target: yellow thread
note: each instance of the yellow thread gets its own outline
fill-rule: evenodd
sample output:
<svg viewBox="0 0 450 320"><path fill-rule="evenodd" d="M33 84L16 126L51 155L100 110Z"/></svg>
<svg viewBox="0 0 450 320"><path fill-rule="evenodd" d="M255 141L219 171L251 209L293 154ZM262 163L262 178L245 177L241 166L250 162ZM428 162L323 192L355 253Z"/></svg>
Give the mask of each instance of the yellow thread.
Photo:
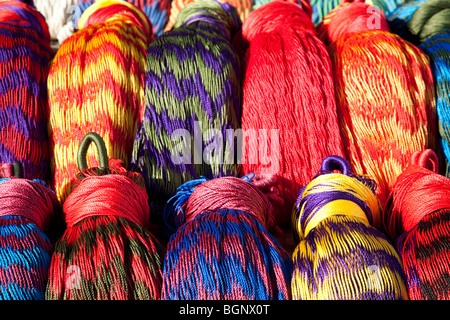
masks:
<svg viewBox="0 0 450 320"><path fill-rule="evenodd" d="M90 16L97 10L111 5L118 4L124 5L133 10L140 18L141 21L146 23L145 27L148 31L152 29L148 24L148 19L142 11L138 9L133 5L125 1L111 0L99 0L95 2L84 11L78 22L78 28L80 29L84 28L85 25ZM123 20L122 15L118 14L113 16L106 21Z"/></svg>
<svg viewBox="0 0 450 320"><path fill-rule="evenodd" d="M376 196L371 189L356 178L337 173L333 173L319 176L309 183L303 192L302 197L318 193L334 191L339 191L349 193L367 204L372 214L373 225L376 227L380 226L380 222L381 206ZM316 227L320 221L334 215L344 215L357 217L370 224L368 219L365 213L356 203L346 200L339 199L331 202L311 214L312 218L308 222L303 232L300 223L300 219L304 212L305 205L298 209L300 213L294 222L295 226L300 238L304 238L312 228Z"/></svg>
<svg viewBox="0 0 450 320"><path fill-rule="evenodd" d="M339 215L343 215L352 217L359 218L364 221L368 224L370 224L368 220L364 211L360 207L360 206L353 202L348 200L336 200L328 203L314 213L312 217L308 222L304 232L305 236L313 229L322 221L332 216Z"/></svg>

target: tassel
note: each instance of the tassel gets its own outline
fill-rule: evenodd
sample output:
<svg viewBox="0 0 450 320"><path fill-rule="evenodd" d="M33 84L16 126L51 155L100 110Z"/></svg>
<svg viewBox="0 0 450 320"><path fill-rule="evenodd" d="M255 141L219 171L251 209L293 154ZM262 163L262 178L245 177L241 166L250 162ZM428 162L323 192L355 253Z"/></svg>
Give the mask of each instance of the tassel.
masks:
<svg viewBox="0 0 450 320"><path fill-rule="evenodd" d="M290 300L290 284L291 262L289 255L270 232L274 227L273 215L276 209L262 191L255 185L251 183L251 175L239 179L234 177L226 177L210 180L203 177L186 183L178 188L178 192L167 204L164 213L167 228L172 232L164 263L162 298L168 300Z"/></svg>
<svg viewBox="0 0 450 320"><path fill-rule="evenodd" d="M449 167L450 161L450 101L449 97L450 87L450 34L448 22L450 17L450 3L443 1L421 1L409 1L399 7L388 17L388 21L394 32L408 40L419 46L430 59L430 64L434 79L436 99L436 107L438 120L440 151L444 155L443 164L446 176L450 177L450 171Z"/></svg>
<svg viewBox="0 0 450 320"><path fill-rule="evenodd" d="M354 174L348 162L341 157L331 156L324 160L319 174L300 191L293 215L293 224L299 243L293 254L292 296L294 300L387 300L408 299L405 277L399 256L388 239L379 229L381 225L381 206L375 194L376 185L374 181L367 177Z"/></svg>
<svg viewBox="0 0 450 320"><path fill-rule="evenodd" d="M402 259L407 280L408 289L410 298L414 300L448 300L450 296L450 285L447 280L450 269L450 253L449 249L450 223L449 219L450 179L438 173L438 158L433 150L428 149L421 152L415 152L411 158L411 163L402 173L396 181L383 215L383 223L390 236L397 244L397 249Z"/></svg>
<svg viewBox="0 0 450 320"><path fill-rule="evenodd" d="M242 22L244 22L252 11L253 1L251 0L220 0L221 3L227 3L235 8L236 8L238 14ZM189 4L200 0L173 0L171 3L171 7L170 16L167 24L164 31L171 31L176 21L181 10Z"/></svg>
<svg viewBox="0 0 450 320"><path fill-rule="evenodd" d="M124 0L131 4L143 12L148 18L150 22L153 27L153 35L159 36L163 33L164 29L168 23L171 10L171 0ZM75 20L90 6L96 2L105 0L76 0L77 8L78 11Z"/></svg>
<svg viewBox="0 0 450 320"><path fill-rule="evenodd" d="M275 175L278 180L276 184L286 201L276 220L279 226L283 227L289 224L291 212L300 188L314 176L317 168L325 157L332 154L343 155L344 150L339 130L331 65L325 45L317 37L310 15L310 8L303 9L297 4L280 1L274 1L264 5L253 11L242 27L242 36L233 40L243 56L243 91L242 124L243 137L242 148L242 175L251 173Z"/></svg>
<svg viewBox="0 0 450 320"><path fill-rule="evenodd" d="M67 225L67 229L61 239L56 242L51 262L49 278L46 293L46 300L160 300L162 278L162 259L164 255L162 247L153 235L148 232L150 211L148 205L148 198L142 178L139 174L127 171L123 166L123 162L114 158L108 159L106 146L100 135L93 133L88 133L80 145L78 157L80 172L73 186L73 190L64 202L63 209ZM100 167L88 168L86 158L87 150L93 141L98 148Z"/></svg>
<svg viewBox="0 0 450 320"><path fill-rule="evenodd" d="M428 58L420 49L396 35L389 32L389 27L382 12L373 12L369 10L370 6L366 3L357 1L350 3L343 3L332 11L318 28L320 36L327 44L333 66L340 126L348 160L352 167L353 172L369 176L377 182L377 195L383 208L397 177L408 164L409 158L413 152L427 148L435 150L437 146L436 131L436 108L432 74Z"/></svg>
<svg viewBox="0 0 450 320"><path fill-rule="evenodd" d="M162 212L166 203L176 192L177 188L186 182L204 176L210 179L225 176L237 176L239 168L236 159L236 147L234 134L239 125L240 109L240 61L230 42L233 32L241 26L235 9L229 5L207 0L193 3L183 9L173 30L165 33L149 45L148 49L145 96L145 106L144 119L137 132L132 155L132 169L144 176L150 200L150 206L155 215L155 222L161 223Z"/></svg>
<svg viewBox="0 0 450 320"><path fill-rule="evenodd" d="M146 16L127 2L108 0L99 2L89 7L84 13L79 22L81 29L62 44L52 62L48 82L50 109L50 123L49 130L51 134L52 184L59 200L63 203L77 174L76 154L77 146L88 132L96 132L101 135L106 144L108 152L113 158L122 159L125 167L129 166L135 133L142 120L144 102L144 81L146 50L148 44L152 39L151 26ZM98 167L96 150L92 148L88 153L89 166Z"/></svg>
<svg viewBox="0 0 450 320"><path fill-rule="evenodd" d="M49 33L53 44L56 44L55 50L57 49L61 43L75 32L75 28L72 17L77 14L79 9L74 4L74 0L33 0L36 8L44 17L49 29Z"/></svg>
<svg viewBox="0 0 450 320"><path fill-rule="evenodd" d="M42 180L48 183L50 178L49 139L47 131L47 123L49 119L48 109L47 88L46 82L49 70L48 66L52 53L48 29L44 19L34 7L24 2L16 1L1 1L0 6L0 121L0 164L19 162L24 166L24 178Z"/></svg>
<svg viewBox="0 0 450 320"><path fill-rule="evenodd" d="M36 179L32 180L24 179L24 169L21 163L17 162L13 164L4 164L1 169L0 182L0 300L44 300L45 289L48 278L48 273L52 251L52 245L47 233L51 225L51 221L58 215L60 208L55 193L48 187L44 181Z"/></svg>

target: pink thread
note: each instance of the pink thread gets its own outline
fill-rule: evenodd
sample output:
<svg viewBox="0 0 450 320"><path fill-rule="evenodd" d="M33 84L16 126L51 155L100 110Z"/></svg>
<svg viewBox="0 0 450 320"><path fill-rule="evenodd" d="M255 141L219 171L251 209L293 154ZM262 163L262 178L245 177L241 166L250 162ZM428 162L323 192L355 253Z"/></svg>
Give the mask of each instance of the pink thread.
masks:
<svg viewBox="0 0 450 320"><path fill-rule="evenodd" d="M328 26L322 22L318 27L318 32L322 40L327 43L333 43L347 35L361 31L369 31L373 30L390 32L390 28L386 18L383 12L375 7L368 4L361 0L355 1L344 1L327 16L329 20Z"/></svg>
<svg viewBox="0 0 450 320"><path fill-rule="evenodd" d="M39 182L23 179L13 178L4 182L0 183L0 217L9 216L20 216L28 219L35 223L40 230L44 232L47 228L51 219L54 215L59 204L56 195L49 189L40 183Z"/></svg>
<svg viewBox="0 0 450 320"><path fill-rule="evenodd" d="M10 163L6 163L2 165L0 169L0 178L11 178L13 175L13 165Z"/></svg>
<svg viewBox="0 0 450 320"><path fill-rule="evenodd" d="M198 186L185 204L184 209L186 216L186 222L193 220L200 213L211 211L217 211L223 209L231 209L244 211L252 215L268 229L274 227L274 221L273 216L274 208L269 200L257 186L244 180L232 177L224 177L205 182Z"/></svg>

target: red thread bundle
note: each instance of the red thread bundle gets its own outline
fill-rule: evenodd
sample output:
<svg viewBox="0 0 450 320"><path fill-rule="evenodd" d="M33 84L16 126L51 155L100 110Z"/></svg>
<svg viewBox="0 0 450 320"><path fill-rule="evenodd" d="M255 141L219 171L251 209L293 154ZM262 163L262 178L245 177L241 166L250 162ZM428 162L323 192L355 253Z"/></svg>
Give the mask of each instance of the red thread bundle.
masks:
<svg viewBox="0 0 450 320"><path fill-rule="evenodd" d="M156 238L149 232L150 209L143 179L140 174L127 171L122 161L112 158L108 159L104 142L98 134L89 133L80 145L78 162L80 167L80 173L73 185L73 189L65 201L63 207L67 228L62 237L56 242L54 253L52 257L46 295L46 300L156 300L160 298L162 281L162 264L163 250ZM99 147L100 167L86 168L80 160L86 156L89 145L84 142L92 139Z"/></svg>
<svg viewBox="0 0 450 320"><path fill-rule="evenodd" d="M427 148L436 149L436 116L433 80L428 58L420 49L396 35L390 33L383 13L366 3L358 1L350 3L343 3L329 13L318 28L320 36L327 43L333 67L337 106L342 138L344 142L346 155L355 173L369 176L377 182L377 194L383 207L397 177L408 164L411 153Z"/></svg>
<svg viewBox="0 0 450 320"><path fill-rule="evenodd" d="M406 168L398 178L394 186L385 210L383 214L383 223L391 238L397 241L397 249L402 259L407 281L410 298L416 300L429 299L433 300L440 299L448 300L450 296L450 284L448 280L450 269L450 179L437 173L439 165L437 155L430 149L420 152L415 152L411 158L411 165Z"/></svg>
<svg viewBox="0 0 450 320"><path fill-rule="evenodd" d="M235 38L235 43L240 49L243 56L243 95L242 128L243 132L242 165L243 173L276 174L278 181L276 185L286 203L276 218L278 225L286 225L290 220L290 214L301 186L305 185L315 174L323 159L330 155L343 155L343 145L340 135L336 110L334 87L330 60L324 44L317 36L310 15L310 8L304 9L298 4L281 1L274 1L260 7L251 13L243 25L241 38Z"/></svg>

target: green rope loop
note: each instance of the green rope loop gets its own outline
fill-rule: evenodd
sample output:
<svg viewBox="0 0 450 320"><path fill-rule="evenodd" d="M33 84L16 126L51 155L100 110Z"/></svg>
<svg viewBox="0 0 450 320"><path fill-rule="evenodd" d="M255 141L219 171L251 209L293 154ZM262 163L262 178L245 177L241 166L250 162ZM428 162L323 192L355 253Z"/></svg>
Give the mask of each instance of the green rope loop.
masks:
<svg viewBox="0 0 450 320"><path fill-rule="evenodd" d="M89 132L84 138L80 144L78 152L78 169L82 172L87 170L87 155L88 149L91 143L94 142L97 148L98 153L99 157L99 169L104 170L108 168L108 156L106 146L104 141L102 137L98 134L94 132Z"/></svg>
<svg viewBox="0 0 450 320"><path fill-rule="evenodd" d="M17 178L23 179L24 177L24 171L23 164L20 162L17 161L13 163L13 176Z"/></svg>

